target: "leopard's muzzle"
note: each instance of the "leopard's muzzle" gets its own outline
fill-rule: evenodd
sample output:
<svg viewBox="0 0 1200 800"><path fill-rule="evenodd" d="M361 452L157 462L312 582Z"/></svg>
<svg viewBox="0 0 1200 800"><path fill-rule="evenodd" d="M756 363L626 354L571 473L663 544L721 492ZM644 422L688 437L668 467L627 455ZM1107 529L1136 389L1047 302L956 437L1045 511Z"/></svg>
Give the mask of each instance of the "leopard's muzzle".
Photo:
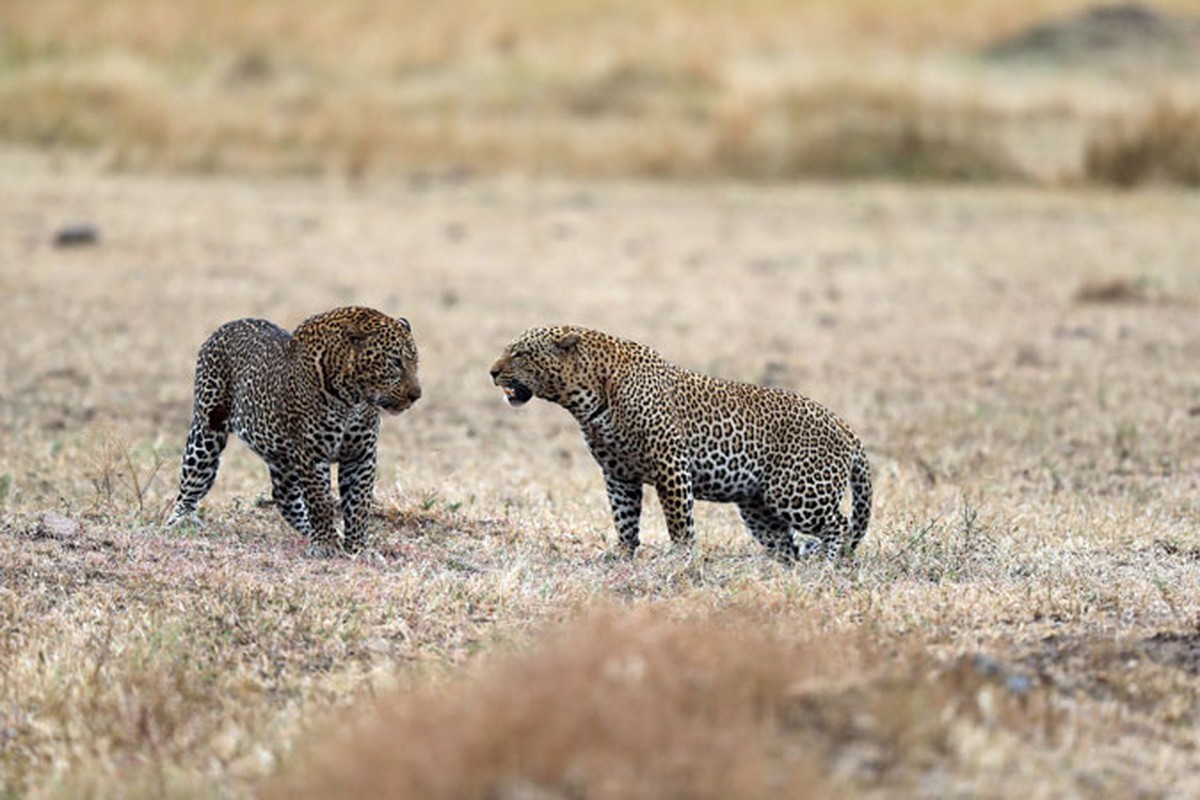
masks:
<svg viewBox="0 0 1200 800"><path fill-rule="evenodd" d="M422 392L419 386L412 386L402 395L391 393L381 395L375 403L380 409L392 415L397 415L411 407L421 396Z"/></svg>

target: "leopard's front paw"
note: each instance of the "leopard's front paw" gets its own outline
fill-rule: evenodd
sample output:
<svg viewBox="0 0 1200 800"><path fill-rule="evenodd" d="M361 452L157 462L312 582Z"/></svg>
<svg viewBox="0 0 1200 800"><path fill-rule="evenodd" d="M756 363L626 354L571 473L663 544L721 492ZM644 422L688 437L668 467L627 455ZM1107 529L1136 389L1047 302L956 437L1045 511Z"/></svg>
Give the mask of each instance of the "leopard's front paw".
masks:
<svg viewBox="0 0 1200 800"><path fill-rule="evenodd" d="M346 537L343 542L343 549L348 554L354 555L365 552L369 549L366 537Z"/></svg>
<svg viewBox="0 0 1200 800"><path fill-rule="evenodd" d="M800 541L798 547L798 556L802 559L808 559L821 556L827 554L827 549L822 541L816 538L808 537Z"/></svg>
<svg viewBox="0 0 1200 800"><path fill-rule="evenodd" d="M205 523L200 518L195 510L184 510L175 508L164 523L164 527L169 529L178 528L193 528L198 529L203 528Z"/></svg>
<svg viewBox="0 0 1200 800"><path fill-rule="evenodd" d="M306 550L306 556L316 558L331 558L343 554L341 549L336 543L312 541Z"/></svg>
<svg viewBox="0 0 1200 800"><path fill-rule="evenodd" d="M599 561L613 563L624 561L630 561L634 559L636 555L636 548L627 547L619 545L614 547L603 550L597 558Z"/></svg>
<svg viewBox="0 0 1200 800"><path fill-rule="evenodd" d="M386 558L382 553L375 549L370 547L364 547L356 551L347 551L353 561L378 567L386 566L387 562Z"/></svg>
<svg viewBox="0 0 1200 800"><path fill-rule="evenodd" d="M667 550L664 554L666 557L678 560L689 561L695 558L697 552L693 539L686 541L673 541Z"/></svg>

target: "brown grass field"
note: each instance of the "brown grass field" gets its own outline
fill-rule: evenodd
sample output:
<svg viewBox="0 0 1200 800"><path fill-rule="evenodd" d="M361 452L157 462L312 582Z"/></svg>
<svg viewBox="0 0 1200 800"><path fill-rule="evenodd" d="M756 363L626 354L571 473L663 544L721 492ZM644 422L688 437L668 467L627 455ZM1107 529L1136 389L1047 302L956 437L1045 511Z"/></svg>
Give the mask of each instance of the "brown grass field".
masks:
<svg viewBox="0 0 1200 800"><path fill-rule="evenodd" d="M787 180L802 176L1050 183L1177 181L1200 185L1200 8L1195 0L1160 0L1152 7L1088 16L1088 0L807 0L739 0L502 0L487 4L448 0L422 6L373 0L245 0L212 4L190 0L6 0L0 33L0 138L54 150L86 150L110 170L366 176L421 171L695 179Z"/></svg>
<svg viewBox="0 0 1200 800"><path fill-rule="evenodd" d="M397 155L389 132L358 169L346 144L364 95L416 90L377 83L419 57L456 87L494 69L497 46L579 92L589 85L571 70L609 69L585 44L606 41L640 70L671 19L681 43L666 60L697 57L728 102L748 48L787 45L789 25L819 43L817 87L865 52L911 65L877 102L888 109L906 75L985 91L970 112L1030 121L1003 88L1005 69L1035 88L1038 109L1065 109L1066 128L1021 128L1027 170L1043 130L1052 168L1084 162L1079 125L1129 111L1127 73L929 66L926 54L973 49L1080 3L973 1L949 19L935 2L751 3L735 28L721 4L673 0L649 23L635 3L508 4L459 33L467 4L448 3L389 39L370 0L303 6L321 19L288 16L274 0L245 3L236 19L134 0L85 4L12 2L0 70L0 316L7 332L0 362L0 798L351 797L444 798L1197 797L1200 787L1200 194L1159 184L1123 192L1073 180L734 182L706 155L667 181L650 180L625 132L648 140L687 117L688 82L654 96L683 104L652 118L547 112L546 137L595 146L554 164L538 161L538 113L494 108L494 162L454 138ZM642 550L633 562L608 558L613 532L600 474L566 412L539 401L514 411L490 382L486 368L513 334L542 322L579 322L649 343L676 363L729 378L793 387L839 411L866 441L875 473L875 517L853 564L783 567L764 557L730 507L700 504L694 554L671 552L653 492L646 501ZM382 428L374 554L362 559L313 560L270 504L265 466L233 441L198 531L163 531L187 428L196 348L221 321L259 315L291 328L310 313L353 302L408 317L421 350L424 399ZM266 63L265 99L306 70L349 94L309 153L319 169L280 168L296 154L278 142L207 138L191 124L245 108L247 140L290 123L210 82L243 49ZM16 91L61 105L67 120L113 105L49 93L33 79L108 80L118 61L116 87L155 85L185 111L157 141L138 122L126 139L102 113L93 141L41 140L13 128ZM56 230L85 221L97 230L95 243L56 247ZM192 145L208 147L220 163L188 161ZM1178 77L1157 66L1162 88Z"/></svg>

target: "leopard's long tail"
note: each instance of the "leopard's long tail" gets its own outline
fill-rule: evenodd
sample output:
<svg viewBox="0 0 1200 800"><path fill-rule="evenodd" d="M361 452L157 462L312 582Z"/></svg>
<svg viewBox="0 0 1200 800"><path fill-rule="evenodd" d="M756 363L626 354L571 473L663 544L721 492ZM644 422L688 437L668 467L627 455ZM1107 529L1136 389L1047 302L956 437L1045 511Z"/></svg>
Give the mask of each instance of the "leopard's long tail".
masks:
<svg viewBox="0 0 1200 800"><path fill-rule="evenodd" d="M852 501L849 528L849 538L845 545L843 552L847 555L852 554L866 533L870 521L872 502L872 487L870 466L863 448L859 446L853 454L851 459L850 482Z"/></svg>

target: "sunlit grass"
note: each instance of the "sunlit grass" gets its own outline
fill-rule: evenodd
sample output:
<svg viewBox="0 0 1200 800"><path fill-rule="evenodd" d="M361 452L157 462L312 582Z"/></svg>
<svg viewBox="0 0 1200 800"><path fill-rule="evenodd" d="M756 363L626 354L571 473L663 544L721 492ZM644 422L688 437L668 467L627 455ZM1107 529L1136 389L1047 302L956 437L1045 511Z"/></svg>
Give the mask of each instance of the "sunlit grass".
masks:
<svg viewBox="0 0 1200 800"><path fill-rule="evenodd" d="M771 780L854 796L939 787L948 794L987 795L995 786L1030 795L1194 793L1195 755L1199 474L1193 322L1200 289L1189 267L1200 247L1193 209L1179 193L1050 192L1016 187L661 185L450 176L368 182L114 175L71 159L7 152L0 192L13 224L0 237L5 283L0 309L14 334L0 359L0 781L12 796L247 796L275 780L339 791L428 780L466 797L535 790L642 793L740 774L748 796ZM644 548L634 562L607 558L613 530L599 472L566 413L543 402L511 410L486 374L500 347L531 323L575 321L645 341L679 364L734 378L794 387L838 410L863 436L875 469L874 521L853 565L783 567L764 556L728 506L699 505L695 554L672 553L653 491L644 508ZM368 304L412 320L426 396L382 428L374 559L315 561L270 505L264 465L240 444L230 444L200 530L162 531L189 419L195 349L224 320L258 315L292 327L311 313L344 303ZM646 681L624 685L613 709L578 689L610 665L616 647L646 658ZM584 735L576 708L620 728L645 707L674 723L637 729L638 755L621 738ZM82 218L98 228L97 244L55 248L56 226ZM485 750L478 772L438 773L424 746L452 761ZM555 751L536 720L573 732ZM670 753L682 766L640 758Z"/></svg>

